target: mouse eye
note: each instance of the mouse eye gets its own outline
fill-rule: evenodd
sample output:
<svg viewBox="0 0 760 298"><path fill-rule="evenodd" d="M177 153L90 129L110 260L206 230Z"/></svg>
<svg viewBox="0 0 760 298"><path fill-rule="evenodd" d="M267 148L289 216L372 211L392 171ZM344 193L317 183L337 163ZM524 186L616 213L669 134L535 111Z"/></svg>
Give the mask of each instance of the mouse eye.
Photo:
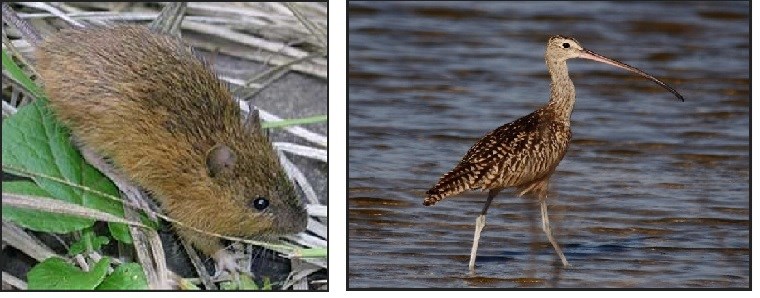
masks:
<svg viewBox="0 0 760 298"><path fill-rule="evenodd" d="M562 44L562 47L565 48L569 48L570 46L570 44L566 42Z"/></svg>
<svg viewBox="0 0 760 298"><path fill-rule="evenodd" d="M250 201L250 206L256 210L261 211L265 210L269 205L269 200L263 197L257 197Z"/></svg>

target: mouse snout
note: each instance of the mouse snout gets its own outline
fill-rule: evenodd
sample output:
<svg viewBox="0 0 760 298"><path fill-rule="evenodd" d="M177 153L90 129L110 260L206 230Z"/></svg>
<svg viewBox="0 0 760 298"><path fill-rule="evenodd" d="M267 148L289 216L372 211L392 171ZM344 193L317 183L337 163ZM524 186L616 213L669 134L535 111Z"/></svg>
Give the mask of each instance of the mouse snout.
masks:
<svg viewBox="0 0 760 298"><path fill-rule="evenodd" d="M284 184L289 187L280 187L270 195L276 197L275 204L270 210L272 213L274 219L272 222L272 229L279 234L294 234L302 232L306 230L308 214L307 213L304 202L295 194L295 190L288 184Z"/></svg>
<svg viewBox="0 0 760 298"><path fill-rule="evenodd" d="M304 205L299 203L291 206L288 212L288 216L284 217L287 219L282 224L283 231L286 233L293 233L293 234L302 232L306 230L308 215Z"/></svg>

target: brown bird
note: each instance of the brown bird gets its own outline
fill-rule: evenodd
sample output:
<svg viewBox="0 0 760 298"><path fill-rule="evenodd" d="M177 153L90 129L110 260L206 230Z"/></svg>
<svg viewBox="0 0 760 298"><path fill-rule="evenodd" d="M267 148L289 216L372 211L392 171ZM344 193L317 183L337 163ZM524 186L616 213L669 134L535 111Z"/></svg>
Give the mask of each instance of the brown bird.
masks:
<svg viewBox="0 0 760 298"><path fill-rule="evenodd" d="M520 196L529 195L539 200L542 220L542 228L565 267L569 265L560 247L552 235L546 204L548 180L566 153L571 137L570 118L575 102L575 88L568 74L567 59L583 58L608 64L628 70L655 82L669 91L683 101L683 97L671 87L654 77L636 68L618 61L602 56L584 48L573 38L557 35L549 39L545 55L545 59L551 78L551 93L549 103L535 111L510 123L504 125L487 134L472 146L454 169L444 175L434 187L427 191L423 204L430 206L447 197L459 194L467 190L488 190L487 200L476 222L474 238L469 265L469 270L473 271L480 234L485 224L485 217L490 204L495 196L505 188L515 188Z"/></svg>

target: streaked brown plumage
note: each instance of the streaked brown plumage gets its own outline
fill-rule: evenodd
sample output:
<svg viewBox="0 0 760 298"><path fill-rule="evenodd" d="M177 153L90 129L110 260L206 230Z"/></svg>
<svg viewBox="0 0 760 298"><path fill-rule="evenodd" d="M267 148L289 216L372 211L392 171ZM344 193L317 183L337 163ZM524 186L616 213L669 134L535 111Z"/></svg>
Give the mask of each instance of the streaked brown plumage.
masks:
<svg viewBox="0 0 760 298"><path fill-rule="evenodd" d="M472 146L455 168L443 176L437 184L428 191L424 202L426 206L432 205L446 197L458 194L469 189L480 189L487 190L517 187L520 193L528 193L535 184L549 177L565 154L571 135L569 122L558 118L551 104L532 113L500 127L489 133Z"/></svg>
<svg viewBox="0 0 760 298"><path fill-rule="evenodd" d="M494 196L505 188L516 188L520 196L527 194L540 200L543 229L564 265L569 265L557 243L552 236L545 204L548 180L566 153L571 138L570 119L575 100L575 89L568 73L566 59L582 58L610 64L633 72L652 80L676 95L682 101L683 97L670 87L657 79L629 65L607 58L585 49L574 39L562 36L553 36L549 40L545 57L551 77L551 96L548 104L529 114L494 130L475 143L456 166L442 177L434 187L427 191L423 204L427 206L431 206L447 197L459 194L467 190L490 190L485 206L476 222L476 229L470 262L470 270L474 270L474 263L480 232L485 224L485 215Z"/></svg>

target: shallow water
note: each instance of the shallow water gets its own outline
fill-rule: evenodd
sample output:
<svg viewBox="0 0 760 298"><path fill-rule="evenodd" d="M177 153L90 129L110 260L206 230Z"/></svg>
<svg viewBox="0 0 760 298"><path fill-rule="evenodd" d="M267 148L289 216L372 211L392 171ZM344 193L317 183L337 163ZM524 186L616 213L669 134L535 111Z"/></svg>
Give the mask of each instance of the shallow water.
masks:
<svg viewBox="0 0 760 298"><path fill-rule="evenodd" d="M349 288L382 287L749 287L749 83L749 2L541 3L349 3L349 273ZM537 203L503 191L493 202L480 244L475 275L468 275L467 266L475 219L485 201L486 193L468 192L445 200L430 208L421 205L424 192L435 184L440 175L450 170L480 136L547 103L549 79L543 57L546 40L553 34L572 35L588 49L638 67L670 84L687 99L683 103L656 84L611 66L579 59L568 62L578 98L572 118L574 136L569 150L550 182L549 212L555 235L573 267L563 269L541 229Z"/></svg>

